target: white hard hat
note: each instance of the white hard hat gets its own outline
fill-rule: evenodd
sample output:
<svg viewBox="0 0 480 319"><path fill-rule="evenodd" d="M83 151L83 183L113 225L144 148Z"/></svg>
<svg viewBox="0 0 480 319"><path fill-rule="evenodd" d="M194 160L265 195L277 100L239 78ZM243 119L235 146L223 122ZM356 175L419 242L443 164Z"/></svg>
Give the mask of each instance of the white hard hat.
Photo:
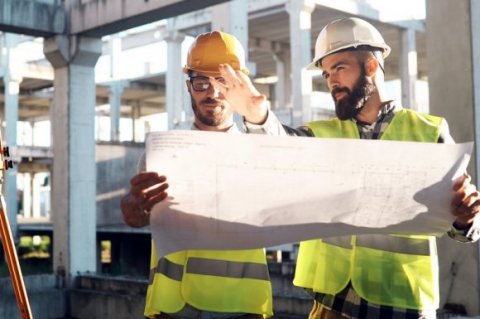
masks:
<svg viewBox="0 0 480 319"><path fill-rule="evenodd" d="M316 41L315 50L315 56L312 62L306 68L310 70L318 69L320 66L317 64L327 55L343 50L351 48L355 49L360 46L365 46L381 50L384 59L388 56L391 50L389 46L385 42L378 30L371 24L359 18L343 18L334 21L325 26L320 33Z"/></svg>

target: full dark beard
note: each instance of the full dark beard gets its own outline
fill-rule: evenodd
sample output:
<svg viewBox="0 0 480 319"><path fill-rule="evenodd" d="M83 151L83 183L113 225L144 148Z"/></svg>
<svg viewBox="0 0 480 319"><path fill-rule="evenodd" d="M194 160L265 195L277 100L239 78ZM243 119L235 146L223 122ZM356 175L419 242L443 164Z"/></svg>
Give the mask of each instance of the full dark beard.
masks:
<svg viewBox="0 0 480 319"><path fill-rule="evenodd" d="M222 124L225 119L223 118L225 117L224 112L219 113L215 113L214 111L209 109L205 111L205 113L200 112L193 98L191 98L192 108L193 111L195 116L201 123L206 125L209 126L218 126ZM208 103L213 101L212 99L208 98L207 98L201 102L206 103Z"/></svg>
<svg viewBox="0 0 480 319"><path fill-rule="evenodd" d="M331 94L335 102L335 109L337 117L342 120L350 119L356 117L358 113L362 110L366 103L369 97L376 91L376 87L366 75L365 75L363 71L352 91L346 87L338 87L332 90ZM346 96L339 100L335 100L335 94L340 92L345 92Z"/></svg>

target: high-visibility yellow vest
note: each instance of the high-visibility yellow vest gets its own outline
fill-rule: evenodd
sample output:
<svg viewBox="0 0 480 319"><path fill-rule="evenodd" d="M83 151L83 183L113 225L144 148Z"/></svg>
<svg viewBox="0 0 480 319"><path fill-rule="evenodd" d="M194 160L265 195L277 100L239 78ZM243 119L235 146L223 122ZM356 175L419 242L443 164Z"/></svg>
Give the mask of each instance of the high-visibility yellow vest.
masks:
<svg viewBox="0 0 480 319"><path fill-rule="evenodd" d="M297 263L294 284L298 286L311 289L316 292L334 295L343 290L350 281L358 295L372 303L402 308L425 310L438 308L439 300L438 273L438 262L435 238L430 236L368 235L357 235L301 242ZM437 143L440 133L440 126L444 119L404 109L396 113L381 137L382 140L417 141ZM332 119L327 121L320 121L307 123L316 137L343 138L359 138L358 126L351 120Z"/></svg>
<svg viewBox="0 0 480 319"><path fill-rule="evenodd" d="M182 310L187 304L197 309L205 311L227 313L244 313L264 315L268 317L272 316L272 291L264 249L225 251L180 251L158 259L152 242L150 281L147 292L146 305L144 314L148 317L161 313L176 313Z"/></svg>

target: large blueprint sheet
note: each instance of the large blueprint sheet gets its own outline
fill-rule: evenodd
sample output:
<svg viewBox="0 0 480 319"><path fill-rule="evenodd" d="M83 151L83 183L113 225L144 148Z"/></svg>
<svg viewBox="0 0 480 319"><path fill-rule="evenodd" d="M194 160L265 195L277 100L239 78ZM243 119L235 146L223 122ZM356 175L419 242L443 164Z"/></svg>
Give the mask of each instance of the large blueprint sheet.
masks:
<svg viewBox="0 0 480 319"><path fill-rule="evenodd" d="M432 234L443 234L451 225L453 218L449 212L453 180L465 171L474 143L452 145L427 143L340 139L325 139L301 137L277 137L262 135L226 134L197 131L152 132L147 139L147 169L167 176L169 198L154 207L150 220L152 234L159 256L183 249L241 249L263 247L309 239L365 233Z"/></svg>

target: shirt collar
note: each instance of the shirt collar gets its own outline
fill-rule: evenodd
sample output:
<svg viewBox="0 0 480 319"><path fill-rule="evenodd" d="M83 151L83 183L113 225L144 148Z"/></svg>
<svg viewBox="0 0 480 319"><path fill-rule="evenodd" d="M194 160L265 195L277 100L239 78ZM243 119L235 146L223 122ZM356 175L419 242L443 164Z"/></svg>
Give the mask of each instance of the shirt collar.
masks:
<svg viewBox="0 0 480 319"><path fill-rule="evenodd" d="M397 105L394 100L393 100L386 102L380 110L379 110L377 118L372 124L367 124L359 121L355 118L352 118L352 121L359 125L366 126L373 126L380 120L384 118L391 113L394 114L401 110L402 108L403 107Z"/></svg>

